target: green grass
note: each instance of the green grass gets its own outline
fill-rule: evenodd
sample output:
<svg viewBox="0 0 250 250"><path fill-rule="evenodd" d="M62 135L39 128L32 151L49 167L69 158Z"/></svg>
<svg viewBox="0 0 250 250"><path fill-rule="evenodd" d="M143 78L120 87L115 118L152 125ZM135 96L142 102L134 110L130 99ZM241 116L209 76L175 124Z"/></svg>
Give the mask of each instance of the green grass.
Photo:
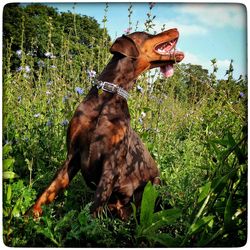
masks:
<svg viewBox="0 0 250 250"><path fill-rule="evenodd" d="M136 130L155 159L161 171L162 186L155 188L149 185L144 193L141 210L135 210L129 221L125 222L105 216L95 219L88 212L94 194L85 184L79 173L70 186L55 202L44 208L44 214L38 222L30 218L24 218L24 213L34 202L36 195L44 189L67 156L65 143L67 124L79 102L84 98L91 86L91 79L88 74L88 70L95 70L99 74L111 56L108 52L107 37L104 32L102 41L99 41L95 52L81 52L73 57L68 54L70 42L65 36L60 55L55 58L46 58L39 64L38 59L24 51L19 63L23 70L11 69L11 64L17 53L9 48L5 55L3 66L3 226L3 239L6 246L53 247L119 247L208 246L241 246L245 244L247 235L246 202L247 194L247 120L246 116L247 94L247 80L239 82L233 79L233 70L229 72L227 80L219 80L196 65L180 65L175 68L175 75L169 79L162 78L157 70L154 83L149 73L143 74L136 83L129 100L132 127ZM152 31L153 20L150 16L146 29ZM48 51L53 53L53 47L49 44ZM153 211L156 203L159 211Z"/></svg>

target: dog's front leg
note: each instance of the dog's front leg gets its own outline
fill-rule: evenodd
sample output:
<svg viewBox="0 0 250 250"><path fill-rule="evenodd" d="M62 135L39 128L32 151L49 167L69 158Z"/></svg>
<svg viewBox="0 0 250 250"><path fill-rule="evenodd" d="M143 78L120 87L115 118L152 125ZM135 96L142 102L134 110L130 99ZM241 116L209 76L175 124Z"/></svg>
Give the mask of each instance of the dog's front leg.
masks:
<svg viewBox="0 0 250 250"><path fill-rule="evenodd" d="M102 213L103 207L103 206L109 199L112 193L114 185L117 179L117 174L114 167L114 161L111 160L113 159L109 159L104 162L102 175L98 185L95 193L94 202L91 208L91 212L95 218L96 217L98 216Z"/></svg>

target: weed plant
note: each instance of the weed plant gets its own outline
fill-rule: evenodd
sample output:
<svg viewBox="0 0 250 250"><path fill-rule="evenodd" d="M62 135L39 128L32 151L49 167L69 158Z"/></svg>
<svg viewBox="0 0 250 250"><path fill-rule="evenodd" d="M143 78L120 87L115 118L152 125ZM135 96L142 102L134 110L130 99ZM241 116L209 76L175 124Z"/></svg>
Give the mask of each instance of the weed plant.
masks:
<svg viewBox="0 0 250 250"><path fill-rule="evenodd" d="M211 60L214 70L211 75L199 65L184 64L176 65L174 77L167 79L163 78L158 71L148 72L139 77L129 99L132 126L140 136L155 159L161 172L162 185L154 188L149 182L144 191L141 209L136 210L133 205L134 213L126 223L116 218L110 218L104 213L102 217L94 219L88 211L94 194L85 184L81 174L77 175L67 190L59 195L55 202L45 207L43 216L37 221L24 217L25 211L33 204L38 193L44 189L66 157L66 128L76 107L82 100L90 88L95 75L100 73L111 57L108 50L111 44L106 28L108 5L106 5L103 21L102 39L97 41L93 35L89 46L94 49L86 50L79 44L73 48L77 53L71 55L72 47L70 36L77 36L78 30L74 28L68 35L61 34L61 48L53 47L53 19L48 19L47 47L43 61L25 49L25 25L22 23L22 39L19 50L12 50L12 40L8 40L5 48L3 62L3 240L7 246L24 247L143 247L242 246L246 243L247 231L247 122L246 114L247 102L247 79L242 78L236 81L233 77L233 61L227 72L227 80L218 80L215 75L217 70L216 59ZM150 3L144 30L153 33L154 25L153 7ZM133 6L129 4L128 15L128 33L133 31L131 16L133 12ZM12 68L14 59L18 63L15 69ZM76 26L76 18L73 18L72 27ZM55 49L60 51L55 56Z"/></svg>

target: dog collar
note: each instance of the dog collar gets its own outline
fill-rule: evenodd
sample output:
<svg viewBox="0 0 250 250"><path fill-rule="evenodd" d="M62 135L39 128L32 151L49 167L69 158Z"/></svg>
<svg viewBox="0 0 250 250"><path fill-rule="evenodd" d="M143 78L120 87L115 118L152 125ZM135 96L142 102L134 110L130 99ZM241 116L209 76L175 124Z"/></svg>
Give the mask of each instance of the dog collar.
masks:
<svg viewBox="0 0 250 250"><path fill-rule="evenodd" d="M129 94L127 91L115 84L109 82L97 80L94 83L94 87L95 85L98 89L102 89L104 91L111 93L115 93L121 96L125 99L128 100Z"/></svg>

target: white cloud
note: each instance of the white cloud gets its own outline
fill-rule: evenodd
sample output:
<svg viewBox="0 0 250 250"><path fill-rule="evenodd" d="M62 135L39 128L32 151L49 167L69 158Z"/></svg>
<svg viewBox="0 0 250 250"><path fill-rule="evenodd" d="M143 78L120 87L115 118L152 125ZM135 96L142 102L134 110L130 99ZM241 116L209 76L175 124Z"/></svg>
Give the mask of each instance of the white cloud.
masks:
<svg viewBox="0 0 250 250"><path fill-rule="evenodd" d="M176 21L177 20L159 20L161 21L156 21L154 22L155 26L154 30L157 32L161 32L161 30L163 26L162 24L166 24L165 29L166 30L172 28L178 28L179 32L180 32L181 36L189 36L198 34L199 35L205 35L209 32L208 31L205 27L201 25L193 24L191 25Z"/></svg>
<svg viewBox="0 0 250 250"><path fill-rule="evenodd" d="M190 24L179 23L175 21L168 21L170 22L166 22L168 28L169 27L177 27L180 32L181 35L183 36L192 35L196 34L203 35L207 34L207 30L206 28L196 24L188 25Z"/></svg>
<svg viewBox="0 0 250 250"><path fill-rule="evenodd" d="M178 9L179 12L183 14L188 14L192 16L197 22L213 27L217 27L221 28L224 27L245 28L246 24L246 10L244 6L240 4L205 4L199 3L201 4L185 4Z"/></svg>
<svg viewBox="0 0 250 250"><path fill-rule="evenodd" d="M226 70L227 69L229 68L230 62L232 60L226 59L222 60L217 60L217 63L216 63L219 69L221 69L221 68Z"/></svg>
<svg viewBox="0 0 250 250"><path fill-rule="evenodd" d="M211 67L211 63L210 61L205 59L200 56L194 54L187 51L185 51L185 57L182 62L186 64L191 63L189 64L200 65L205 69L209 69L210 71Z"/></svg>

